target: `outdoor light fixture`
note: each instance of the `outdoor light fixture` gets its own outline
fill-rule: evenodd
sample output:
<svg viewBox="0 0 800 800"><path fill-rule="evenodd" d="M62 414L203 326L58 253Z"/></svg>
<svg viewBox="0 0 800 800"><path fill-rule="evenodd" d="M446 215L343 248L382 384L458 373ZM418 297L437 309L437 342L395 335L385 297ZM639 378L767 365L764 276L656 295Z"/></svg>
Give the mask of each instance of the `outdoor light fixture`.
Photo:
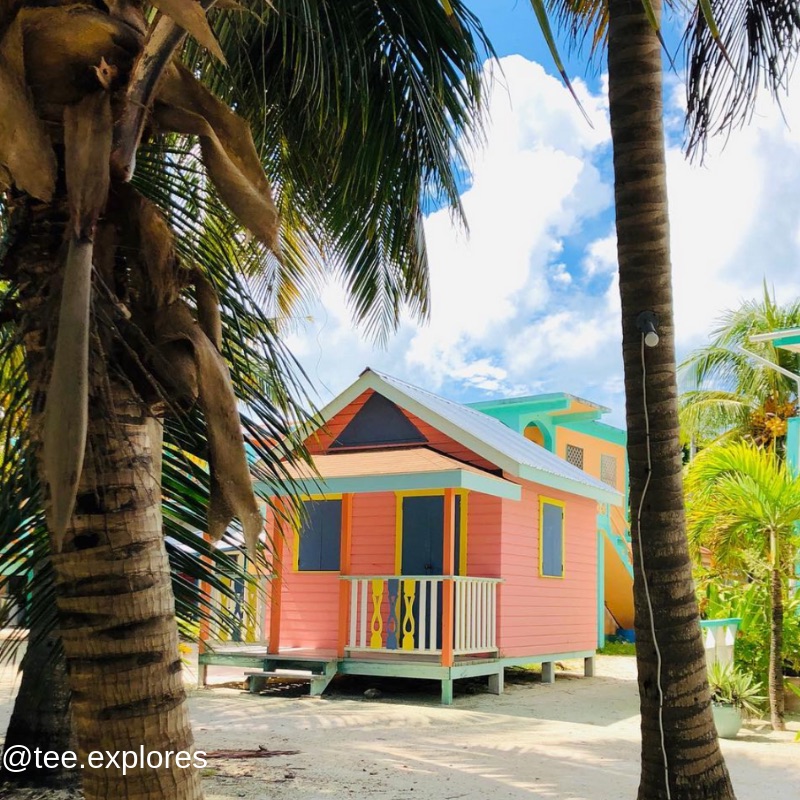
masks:
<svg viewBox="0 0 800 800"><path fill-rule="evenodd" d="M645 345L652 348L659 344L659 336L657 330L658 319L655 313L651 311L643 311L638 316L636 320L636 326L638 330L644 334L644 341Z"/></svg>

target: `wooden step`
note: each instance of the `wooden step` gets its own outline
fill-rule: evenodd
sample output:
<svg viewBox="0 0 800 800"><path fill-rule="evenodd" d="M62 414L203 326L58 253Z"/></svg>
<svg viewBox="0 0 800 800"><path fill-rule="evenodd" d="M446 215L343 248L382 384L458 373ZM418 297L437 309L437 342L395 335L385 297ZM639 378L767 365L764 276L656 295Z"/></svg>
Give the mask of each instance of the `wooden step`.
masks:
<svg viewBox="0 0 800 800"><path fill-rule="evenodd" d="M282 669L266 670L268 671L254 670L245 671L246 676L272 677L298 679L305 679L310 680L317 677L324 677L324 673L317 673L306 670Z"/></svg>
<svg viewBox="0 0 800 800"><path fill-rule="evenodd" d="M250 693L257 694L265 689L270 678L282 679L293 681L308 681L310 685L310 694L315 697L322 694L336 674L336 662L325 665L325 672L313 672L309 670L285 669L259 670L249 670L245 672L247 687Z"/></svg>

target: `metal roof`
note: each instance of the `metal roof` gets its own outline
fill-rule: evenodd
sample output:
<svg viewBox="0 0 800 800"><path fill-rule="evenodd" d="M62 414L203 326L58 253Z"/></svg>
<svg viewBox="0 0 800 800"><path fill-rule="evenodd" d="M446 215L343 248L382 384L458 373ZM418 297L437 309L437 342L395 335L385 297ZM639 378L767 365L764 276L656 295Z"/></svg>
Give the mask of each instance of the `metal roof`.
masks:
<svg viewBox="0 0 800 800"><path fill-rule="evenodd" d="M361 375L359 380L329 405L322 413L323 420L329 419L349 402L368 388L381 392L390 399L444 432L470 449L515 476L613 504L621 504L622 496L618 491L523 436L492 417L391 376L368 368ZM410 400L412 404L404 403L403 398Z"/></svg>

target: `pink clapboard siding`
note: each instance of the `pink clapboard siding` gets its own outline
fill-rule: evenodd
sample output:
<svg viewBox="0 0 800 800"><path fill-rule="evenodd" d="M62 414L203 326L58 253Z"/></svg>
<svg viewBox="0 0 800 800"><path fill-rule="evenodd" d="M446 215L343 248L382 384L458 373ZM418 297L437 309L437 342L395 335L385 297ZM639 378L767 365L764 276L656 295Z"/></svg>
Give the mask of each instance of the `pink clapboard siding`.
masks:
<svg viewBox="0 0 800 800"><path fill-rule="evenodd" d="M500 532L502 499L472 492L468 494L467 505L467 576L501 578L500 543Z"/></svg>
<svg viewBox="0 0 800 800"><path fill-rule="evenodd" d="M295 532L291 532L287 538L288 547L284 562L281 627L281 647L303 647L333 651L337 646L339 607L339 573L295 572L294 565ZM351 560L351 575L376 575L393 574L395 563L395 497L393 492L355 495L353 505L353 530Z"/></svg>
<svg viewBox="0 0 800 800"><path fill-rule="evenodd" d="M521 501L502 500L501 570L504 581L499 590L499 608L498 643L501 656L513 657L581 650L594 650L596 643L597 563L596 502L526 482ZM540 577L539 572L539 495L565 502L565 575L563 579Z"/></svg>

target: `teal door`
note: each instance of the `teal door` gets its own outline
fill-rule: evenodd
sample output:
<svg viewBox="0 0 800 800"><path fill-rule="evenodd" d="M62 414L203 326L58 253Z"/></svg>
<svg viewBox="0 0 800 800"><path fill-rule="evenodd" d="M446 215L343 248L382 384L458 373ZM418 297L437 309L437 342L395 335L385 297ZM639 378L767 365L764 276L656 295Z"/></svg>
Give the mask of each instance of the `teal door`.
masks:
<svg viewBox="0 0 800 800"><path fill-rule="evenodd" d="M402 549L401 574L417 576L441 576L443 571L444 511L444 499L442 495L434 496L412 496L403 498ZM440 582L436 588L432 585L426 586L426 609L431 610L432 591L437 591L437 608L436 631L437 647L441 648L441 625L442 587ZM456 494L455 545L455 574L459 574L460 548L461 497ZM414 643L417 648L422 646L419 641L420 623L419 614L420 600L418 592L414 600L413 612L415 621Z"/></svg>

